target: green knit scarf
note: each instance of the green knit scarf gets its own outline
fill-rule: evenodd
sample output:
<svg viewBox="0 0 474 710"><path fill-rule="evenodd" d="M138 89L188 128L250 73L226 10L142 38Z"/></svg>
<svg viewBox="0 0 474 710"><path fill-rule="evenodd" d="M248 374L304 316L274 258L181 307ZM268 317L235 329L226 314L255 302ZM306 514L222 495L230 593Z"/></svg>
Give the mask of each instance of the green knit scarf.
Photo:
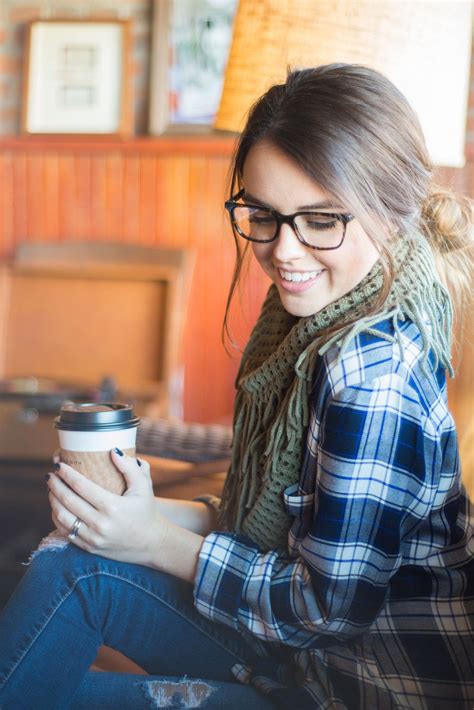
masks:
<svg viewBox="0 0 474 710"><path fill-rule="evenodd" d="M424 364L430 352L452 373L450 361L452 310L448 293L438 279L431 249L423 236L418 234L410 239L400 237L395 255L396 275L382 309L369 316L368 312L380 295L383 284L383 271L380 259L364 279L352 290L314 315L300 318L290 315L284 310L276 286L270 287L259 318L244 352L236 382L237 390L234 409L232 460L224 488L219 515L220 528L245 534L265 550L286 548L288 532L292 522L283 507L283 489L299 481L309 420L309 398L317 357L337 342L340 358L351 340L360 332L374 332L371 327L384 318L392 318L396 338L376 331L380 337L398 342L403 359L403 351L398 322L407 318L416 324L422 335Z"/></svg>

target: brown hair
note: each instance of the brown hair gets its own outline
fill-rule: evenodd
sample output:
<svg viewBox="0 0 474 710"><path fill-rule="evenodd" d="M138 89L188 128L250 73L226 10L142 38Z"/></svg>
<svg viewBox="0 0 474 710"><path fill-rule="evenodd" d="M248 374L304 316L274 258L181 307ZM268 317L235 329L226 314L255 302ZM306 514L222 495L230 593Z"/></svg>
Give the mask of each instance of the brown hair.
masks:
<svg viewBox="0 0 474 710"><path fill-rule="evenodd" d="M343 201L348 210L356 215L363 228L380 250L385 278L381 296L373 309L374 313L380 308L389 292L396 271L389 241L382 235L411 234L415 231L424 233L436 256L440 277L450 289L455 305L462 306L469 294L473 257L471 248L473 241L473 209L471 201L434 185L432 179L433 166L429 158L419 120L404 96L390 80L376 70L360 65L336 63L300 70L289 71L285 83L272 86L252 107L235 152L230 176L230 196L242 186L243 167L250 149L257 143L264 140L271 143L296 161L305 172L334 197ZM243 247L235 233L236 259L234 272L228 296L222 337L231 339L228 326L229 309L240 278L248 243Z"/></svg>

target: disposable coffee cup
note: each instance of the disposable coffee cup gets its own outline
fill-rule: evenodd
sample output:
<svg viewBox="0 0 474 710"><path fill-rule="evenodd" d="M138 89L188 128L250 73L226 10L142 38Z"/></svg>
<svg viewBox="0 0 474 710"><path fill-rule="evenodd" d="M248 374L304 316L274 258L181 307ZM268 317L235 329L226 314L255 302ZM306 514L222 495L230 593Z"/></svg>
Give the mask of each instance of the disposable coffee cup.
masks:
<svg viewBox="0 0 474 710"><path fill-rule="evenodd" d="M111 492L122 495L126 488L125 479L112 462L110 451L117 447L134 458L136 450L136 435L140 420L134 413L132 405L117 403L76 403L68 402L61 407L59 416L55 418L55 426L58 431L60 448L59 452L60 460L79 471L89 479Z"/></svg>

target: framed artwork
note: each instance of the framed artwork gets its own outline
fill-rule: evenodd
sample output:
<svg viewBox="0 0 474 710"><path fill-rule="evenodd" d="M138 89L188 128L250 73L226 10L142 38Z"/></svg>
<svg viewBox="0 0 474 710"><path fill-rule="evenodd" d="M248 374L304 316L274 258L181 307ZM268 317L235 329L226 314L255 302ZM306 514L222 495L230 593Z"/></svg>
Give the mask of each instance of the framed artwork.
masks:
<svg viewBox="0 0 474 710"><path fill-rule="evenodd" d="M218 108L232 35L233 21L237 6L237 0L153 0L153 16L149 132L155 136L165 132L209 132Z"/></svg>
<svg viewBox="0 0 474 710"><path fill-rule="evenodd" d="M130 22L118 20L55 20L34 20L28 27L24 67L21 128L24 134L70 134L125 135L133 132L133 107L131 93L130 50Z"/></svg>

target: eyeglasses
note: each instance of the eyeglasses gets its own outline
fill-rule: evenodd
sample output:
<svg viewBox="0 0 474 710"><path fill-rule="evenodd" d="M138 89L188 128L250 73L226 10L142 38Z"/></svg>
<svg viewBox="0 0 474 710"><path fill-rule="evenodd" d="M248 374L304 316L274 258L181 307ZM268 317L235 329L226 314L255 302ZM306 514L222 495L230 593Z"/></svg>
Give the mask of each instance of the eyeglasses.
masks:
<svg viewBox="0 0 474 710"><path fill-rule="evenodd" d="M268 243L273 241L278 237L282 224L287 224L291 226L300 242L311 248L321 250L338 249L344 241L347 223L354 219L354 215L346 213L329 213L313 211L301 211L288 215L284 215L273 209L248 203L238 203L237 200L241 199L244 193L243 188L229 200L225 202L225 207L229 214L233 229L242 237L250 241L261 243Z"/></svg>

